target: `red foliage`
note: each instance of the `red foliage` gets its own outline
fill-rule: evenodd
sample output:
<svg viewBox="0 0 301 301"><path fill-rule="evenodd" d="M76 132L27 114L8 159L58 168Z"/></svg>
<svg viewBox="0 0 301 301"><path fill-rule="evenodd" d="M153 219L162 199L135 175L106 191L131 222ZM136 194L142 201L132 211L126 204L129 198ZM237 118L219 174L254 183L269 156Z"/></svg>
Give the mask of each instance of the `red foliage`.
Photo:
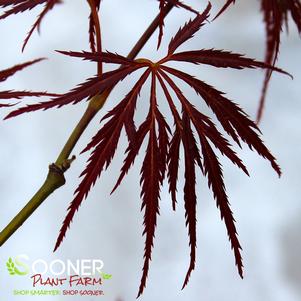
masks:
<svg viewBox="0 0 301 301"><path fill-rule="evenodd" d="M123 128L128 138L126 154L120 173L112 192L116 190L132 166L142 147L143 142L147 139L147 146L141 169L141 208L144 212L144 227L145 245L143 270L138 295L142 294L145 288L150 264L160 203L160 188L167 177L172 201L172 208L176 210L177 196L177 182L179 170L180 148L184 150L184 203L186 223L188 231L190 250L190 263L182 286L185 287L195 267L197 238L196 226L197 195L195 190L197 167L206 178L226 227L239 275L243 278L243 267L240 245L233 215L226 192L221 165L213 147L249 176L247 168L232 148L231 143L222 134L209 117L205 115L184 95L174 78L190 86L211 110L228 136L240 147L242 141L268 161L280 177L281 171L274 157L263 143L257 126L239 106L228 98L220 91L199 79L180 70L171 67L167 65L171 61L210 65L217 68L250 69L258 68L266 70L263 99L272 71L290 75L276 67L275 63L279 50L281 26L286 21L289 10L300 31L301 27L300 3L296 0L283 1L269 0L262 0L262 9L265 15L268 42L265 63L229 51L213 49L204 49L176 52L181 45L193 37L205 24L209 17L211 6L210 2L202 14L178 0L158 0L160 12L158 46L159 48L163 35L164 20L162 12L167 5L173 5L193 12L196 16L179 29L170 42L166 56L157 62L153 62L147 59L130 59L118 54L100 51L96 44L96 32L99 28L91 12L89 23L89 36L91 52L58 51L64 55L75 57L101 64L116 64L120 67L112 71L97 74L63 95L54 95L50 100L19 108L8 114L6 118L14 117L24 113L67 105L90 99L94 96L111 90L132 73L142 69L143 73L124 98L101 119L101 127L83 151L91 151L87 164L81 175L81 181L69 206L55 246L55 250L60 246L72 221L75 214L104 170L108 168L114 158ZM5 7L12 6L0 18L5 18L11 15L31 9L40 4L45 4L44 9L26 38L23 49L34 29L39 27L42 20L46 13L61 1L48 1L44 0L34 1L0 1L0 6ZM141 90L147 80L151 81L150 97L148 114L143 122L136 127L135 122L135 110ZM168 124L160 110L160 104L157 99L158 84L162 89L173 118L174 126ZM0 98L19 98L25 96L48 95L44 92L10 91L0 92ZM0 81L5 80L16 72L42 59L39 59L0 72ZM91 8L94 13L99 11L101 0L92 0L95 6ZM217 16L219 16L234 0L228 0Z"/></svg>
<svg viewBox="0 0 301 301"><path fill-rule="evenodd" d="M154 239L156 223L159 212L160 188L167 174L174 207L175 209L180 145L184 148L185 169L184 202L191 251L190 254L191 260L183 286L187 285L191 272L195 268L196 248L196 208L197 200L195 188L196 165L208 179L208 185L212 190L222 217L225 222L239 274L243 275L239 243L233 217L224 186L222 170L219 161L210 144L211 143L223 154L248 175L247 169L232 148L227 139L223 137L209 117L200 112L184 95L171 76L176 77L192 87L211 109L228 135L239 145L241 140L269 161L276 172L280 175L280 169L272 155L260 139L258 128L238 106L213 87L182 71L166 66L169 61L181 61L196 64L205 64L220 68L259 68L287 73L271 65L248 58L242 55L222 50L208 49L180 52L174 52L201 28L209 17L210 3L203 13L198 15L183 26L170 41L167 56L155 63L145 59L131 60L120 55L107 52L60 52L63 54L96 62L119 64L120 68L89 79L70 92L46 102L21 108L10 113L8 117L40 109L45 109L77 102L112 88L130 74L140 69L146 69L140 78L123 100L102 119L103 124L84 151L92 151L86 168L81 175L83 179L75 192L75 196L68 209L68 213L63 223L55 248L59 247L71 223L75 213L104 169L108 168L115 154L122 129L126 130L129 142L120 176L112 191L117 188L132 165L141 148L143 140L147 139L148 143L141 171L141 186L142 208L144 212L144 223L145 247L143 271L138 296L142 294L146 284ZM151 86L149 112L145 120L137 129L134 122L135 108L141 88L149 77L151 77ZM158 81L162 88L174 119L175 128L173 134L161 113L156 95ZM169 88L173 91L182 109L182 114L178 112L176 101L170 96ZM198 144L195 138L195 133L199 140Z"/></svg>
<svg viewBox="0 0 301 301"><path fill-rule="evenodd" d="M265 27L266 35L266 47L265 62L271 65L275 65L277 58L278 58L281 39L280 37L284 25L286 26L288 32L288 14L290 13L292 18L298 29L299 33L301 33L301 4L300 0L261 0L261 9L264 16ZM257 114L257 123L261 120L262 116L268 87L272 72L270 71L266 71L260 102Z"/></svg>
<svg viewBox="0 0 301 301"><path fill-rule="evenodd" d="M266 42L265 63L274 66L277 60L279 54L281 38L281 33L285 24L288 33L288 15L290 14L298 30L299 34L301 34L301 0L261 0L261 12L262 10L265 26L266 38ZM265 76L261 96L257 113L256 122L259 123L262 117L264 107L266 98L267 91L273 70L267 70ZM215 18L216 18L226 10L230 4L234 4L236 0L227 0L227 1Z"/></svg>
<svg viewBox="0 0 301 301"><path fill-rule="evenodd" d="M157 50L160 46L163 36L164 19L163 14L164 8L168 5L173 5L176 7L182 8L188 11L198 14L198 11L195 10L191 7L187 5L180 1L176 0L157 0L159 3L160 17L159 32L157 48Z"/></svg>
<svg viewBox="0 0 301 301"><path fill-rule="evenodd" d="M95 39L96 27L95 20L94 20L92 12L91 13L89 17L89 36L90 48L92 52L95 52L96 50L96 41L95 43L96 37ZM100 4L101 0L93 0L95 5L96 10L98 11L100 7Z"/></svg>
<svg viewBox="0 0 301 301"><path fill-rule="evenodd" d="M33 96L37 97L42 96L59 96L56 94L44 92L21 91L17 91L9 90L7 91L0 91L0 99L4 100L5 99L20 99L24 97ZM43 58L39 58L41 59L38 59L21 64L13 66L13 67L0 71L0 82L2 82L6 80L17 72L20 71L25 68L43 60ZM9 107L15 105L13 104L1 104L0 102L0 107Z"/></svg>
<svg viewBox="0 0 301 301"><path fill-rule="evenodd" d="M40 30L40 26L42 21L47 13L56 5L62 3L62 1L60 0L23 0L19 1L13 0L0 0L0 7L10 7L10 9L3 13L0 17L0 19L4 19L14 14L16 14L24 12L27 10L31 10L37 6L43 4L45 4L43 9L37 19L28 33L25 39L23 44L22 51L24 50L31 36L35 29Z"/></svg>

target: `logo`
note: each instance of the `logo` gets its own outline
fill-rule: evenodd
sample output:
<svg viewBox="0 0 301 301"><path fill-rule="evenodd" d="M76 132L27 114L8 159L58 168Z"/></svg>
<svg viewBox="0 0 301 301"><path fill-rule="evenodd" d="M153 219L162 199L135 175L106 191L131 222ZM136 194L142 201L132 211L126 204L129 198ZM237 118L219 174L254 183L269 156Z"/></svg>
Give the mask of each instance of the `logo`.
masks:
<svg viewBox="0 0 301 301"><path fill-rule="evenodd" d="M106 280L111 279L112 275L103 272L102 269L104 265L103 260L93 259L84 259L73 261L70 260L64 261L57 259L48 262L42 259L37 259L31 263L31 268L26 262L25 264L24 259L27 263L30 259L28 255L17 255L14 260L10 256L6 263L8 273L12 276L22 276L27 275L31 271L35 274L41 274L39 275L49 274L49 273L55 276L66 274L70 275L75 274L84 276L99 275Z"/></svg>
<svg viewBox="0 0 301 301"><path fill-rule="evenodd" d="M112 278L112 274L105 273L102 269L104 265L103 261L98 259L90 259L64 260L56 259L48 261L42 259L30 260L29 256L24 254L13 257L9 257L6 263L6 268L9 275L13 277L23 276L27 276L29 283L31 283L31 289L17 289L13 290L13 295L53 295L51 296L58 295L99 296L104 295L103 290L101 289L104 282Z"/></svg>
<svg viewBox="0 0 301 301"><path fill-rule="evenodd" d="M111 279L112 275L101 272L100 273L101 277L106 280L107 280Z"/></svg>
<svg viewBox="0 0 301 301"><path fill-rule="evenodd" d="M15 276L15 275L22 276L26 275L29 273L29 269L28 265L25 264L20 261L20 259L25 258L23 259L28 259L28 256L24 255L20 255L16 257L15 261L13 261L11 257L10 257L6 263L6 266L8 271L10 275ZM20 271L18 267L22 267L24 271Z"/></svg>

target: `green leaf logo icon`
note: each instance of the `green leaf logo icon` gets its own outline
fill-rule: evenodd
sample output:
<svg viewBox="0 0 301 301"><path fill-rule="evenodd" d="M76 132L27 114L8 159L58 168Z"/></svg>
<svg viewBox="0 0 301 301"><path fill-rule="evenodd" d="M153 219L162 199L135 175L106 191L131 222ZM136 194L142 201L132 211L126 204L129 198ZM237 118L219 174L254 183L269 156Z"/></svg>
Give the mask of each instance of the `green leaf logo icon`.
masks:
<svg viewBox="0 0 301 301"><path fill-rule="evenodd" d="M27 269L25 272L20 272L17 267L16 267L14 262L10 256L7 262L6 261L6 266L8 271L10 275L15 276L13 275L18 275L20 276L25 275L29 272L28 271ZM21 264L17 261L16 260L17 264Z"/></svg>
<svg viewBox="0 0 301 301"><path fill-rule="evenodd" d="M106 280L111 279L112 275L110 274L102 274L103 278Z"/></svg>
<svg viewBox="0 0 301 301"><path fill-rule="evenodd" d="M14 261L13 263L11 256L6 263L7 269L10 275L16 275Z"/></svg>
<svg viewBox="0 0 301 301"><path fill-rule="evenodd" d="M101 277L105 280L108 280L112 278L112 275L111 274L107 274L103 272L100 272Z"/></svg>

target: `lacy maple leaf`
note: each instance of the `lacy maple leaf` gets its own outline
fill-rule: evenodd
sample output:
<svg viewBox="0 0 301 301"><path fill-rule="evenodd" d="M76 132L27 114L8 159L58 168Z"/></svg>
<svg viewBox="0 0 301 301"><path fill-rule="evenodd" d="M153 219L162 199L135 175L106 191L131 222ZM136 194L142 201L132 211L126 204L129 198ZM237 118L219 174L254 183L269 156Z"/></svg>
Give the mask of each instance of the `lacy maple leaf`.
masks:
<svg viewBox="0 0 301 301"><path fill-rule="evenodd" d="M93 13L92 11L89 17L89 36L90 48L92 52L95 52L96 50L96 41L95 43L96 38L97 37L95 37L98 26L95 23L95 18L93 17ZM98 11L100 7L100 4L101 0L92 0L94 4L96 12L97 11ZM100 46L99 47L100 49Z"/></svg>
<svg viewBox="0 0 301 301"><path fill-rule="evenodd" d="M8 17L15 14L22 13L26 11L31 10L37 6L44 4L44 8L32 26L25 39L22 48L23 52L29 40L33 33L36 29L40 32L40 27L43 20L47 13L54 8L53 7L64 2L60 0L0 0L0 7L4 8L8 7L8 9L0 16L0 20ZM178 0L157 0L159 3L160 14L159 17L160 18L158 42L158 49L159 47L163 36L164 18L164 9L170 9L173 7L179 7L197 14L198 12L191 7ZM95 34L99 27L95 23L95 19L93 16L93 12L91 12L89 18L89 38L90 48L92 52L95 52L96 50ZM89 4L94 6L95 11L99 11L101 0L86 0Z"/></svg>
<svg viewBox="0 0 301 301"><path fill-rule="evenodd" d="M59 51L63 54L98 63L118 64L121 68L92 77L69 92L46 102L27 106L11 112L6 118L33 111L74 104L114 88L122 80L137 70L146 69L126 96L110 111L101 120L102 126L83 151L91 151L87 165L81 176L82 180L75 192L75 196L69 207L55 246L55 250L60 246L76 212L103 171L108 168L116 152L121 133L124 128L129 142L126 151L126 156L118 178L112 192L116 190L133 164L142 146L143 141L147 139L147 147L141 170L141 186L142 210L144 210L144 227L145 243L143 271L138 296L142 294L146 285L154 239L160 200L160 188L167 177L172 200L173 208L176 208L177 181L179 169L180 150L183 146L185 167L184 200L185 213L190 245L190 263L183 285L185 287L195 266L196 254L196 217L197 199L195 186L196 178L196 167L198 167L207 179L226 227L239 275L243 277L243 267L241 255L241 248L225 188L222 168L213 146L234 164L248 175L247 169L228 141L217 128L210 118L197 109L182 92L173 79L177 78L191 87L205 102L215 115L226 133L240 146L241 141L246 144L269 162L280 177L281 172L276 160L261 140L258 127L239 106L226 97L222 92L193 76L177 69L168 66L167 63L173 61L210 65L215 67L240 69L249 68L260 68L289 74L275 66L249 58L239 54L223 50L207 49L177 52L178 48L195 34L205 23L209 16L211 5L210 2L205 10L180 28L169 44L167 55L156 63L146 59L129 59L118 54L107 52L76 52ZM139 126L135 126L135 110L141 89L149 77L151 82L149 111L146 118ZM174 120L174 127L169 125L160 110L160 104L157 99L157 84L162 88ZM175 95L175 99L171 96L171 92Z"/></svg>
<svg viewBox="0 0 301 301"><path fill-rule="evenodd" d="M22 91L18 91L9 90L5 91L0 91L0 100L9 99L20 99L24 97L33 96L37 97L44 96L58 96L58 94L44 92ZM43 60L43 58L39 58L41 59L36 59L32 61L26 62L22 64L16 65L10 68L0 71L0 82L6 81L9 77L13 76L16 72L20 71L25 68ZM0 107L9 107L15 105L10 103L6 104L1 104L0 102Z"/></svg>
<svg viewBox="0 0 301 301"><path fill-rule="evenodd" d="M35 30L40 31L40 27L43 20L47 13L51 10L57 5L64 2L61 0L33 0L35 1L29 0L0 0L0 7L6 7L10 8L1 15L0 14L0 19L4 19L14 14L22 13L28 10L31 10L37 6L44 4L44 6L41 12L32 26L25 39L22 48L23 52L30 38ZM89 39L91 51L94 52L95 50L95 29L97 28L95 25L95 21L91 13L89 17ZM96 12L99 10L101 0L91 0L93 5L95 5Z"/></svg>
<svg viewBox="0 0 301 301"><path fill-rule="evenodd" d="M281 33L285 24L288 33L289 30L288 21L288 15L290 14L298 30L299 34L301 33L301 0L260 0L261 4L261 10L263 14L264 18L266 36L266 40L265 63L274 66L278 58L281 39ZM259 123L262 117L264 107L266 98L267 91L273 70L268 69L266 72L263 86L258 109L257 112L256 122ZM230 5L235 3L235 0L227 0L227 1L215 18L222 14Z"/></svg>
<svg viewBox="0 0 301 301"><path fill-rule="evenodd" d="M54 6L63 2L60 0L17 0L19 1L13 0L0 0L0 7L9 7L9 9L3 13L0 17L0 19L4 19L14 14L22 13L28 10L31 10L37 6L43 4L45 4L43 9L39 16L38 15L37 19L28 33L25 39L23 44L22 51L24 50L29 40L33 33L37 28L38 32L40 29L41 23L48 12L53 9Z"/></svg>
<svg viewBox="0 0 301 301"><path fill-rule="evenodd" d="M198 12L190 6L187 5L180 1L176 0L157 0L159 3L159 8L160 12L159 17L160 18L159 23L159 31L157 48L159 48L162 41L163 36L164 20L164 10L167 9L174 7L172 6L183 8L188 11L198 14Z"/></svg>
<svg viewBox="0 0 301 301"><path fill-rule="evenodd" d="M288 14L290 14L293 20L297 27L300 35L301 31L301 0L261 0L261 9L263 13L264 17L265 26L266 34L266 47L265 62L268 64L275 65L279 53L280 41L281 41L280 37L284 23L286 26L288 32ZM263 87L259 106L257 114L257 123L261 120L262 115L267 91L272 72L268 70L266 73Z"/></svg>

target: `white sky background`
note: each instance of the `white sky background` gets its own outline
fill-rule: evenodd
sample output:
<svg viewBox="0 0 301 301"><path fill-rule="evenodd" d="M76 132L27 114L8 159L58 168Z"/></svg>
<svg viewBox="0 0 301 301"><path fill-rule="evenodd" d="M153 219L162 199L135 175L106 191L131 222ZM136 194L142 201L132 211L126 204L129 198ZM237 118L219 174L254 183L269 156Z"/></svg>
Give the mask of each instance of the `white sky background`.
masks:
<svg viewBox="0 0 301 301"><path fill-rule="evenodd" d="M300 194L300 112L301 44L295 27L292 23L290 37L282 36L281 55L277 65L295 75L293 81L282 75L274 74L269 91L265 113L261 126L264 141L276 156L283 171L283 177L279 179L268 163L246 147L238 151L251 172L250 179L223 158L226 187L235 216L242 246L246 277L242 281L237 274L225 228L205 180L200 176L197 183L198 201L198 246L197 267L186 290L180 291L189 262L189 249L183 209L182 176L179 183L178 208L176 213L172 212L167 186L162 187L161 214L158 219L154 251L145 293L140 299L144 301L198 300L285 301L297 301L301 299L300 220L301 213ZM42 258L46 260L58 259L101 258L105 264L104 271L113 274L113 278L105 283L103 300L114 301L120 296L125 301L135 299L140 281L144 243L142 221L139 179L142 153L123 184L113 196L109 195L120 168L127 139L122 140L114 162L98 182L78 212L63 244L54 255L52 250L72 195L79 182L78 177L84 167L87 155L78 155L98 128L100 117L122 98L133 82L127 81L115 90L102 111L90 125L73 153L79 157L66 174L67 184L52 195L13 236L0 250L0 300L32 300L28 297L12 297L11 290L19 288L31 288L27 278L9 278L4 264L8 257L26 253L33 259ZM24 38L40 9L0 21L1 53L0 70L37 57L48 57L48 60L27 69L2 84L0 89L26 89L65 92L95 73L95 64L59 55L52 50L88 50L87 25L88 7L85 1L73 1L69 0L49 14L42 25L40 37L35 33L23 55L20 49ZM75 106L23 115L13 120L1 122L0 175L0 193L1 199L0 228L4 227L25 204L39 187L47 174L47 166L54 160L86 106L85 102ZM264 28L257 1L240 1L217 21L208 25L181 49L217 48L236 51L258 59L264 58ZM101 13L104 49L126 55L157 12L157 2L152 0L103 1ZM229 97L237 102L254 118L264 73L258 70L232 71L200 66L185 66L186 70L227 93ZM157 33L150 41L140 55L155 60L165 53L169 40L190 15L176 8L166 19L165 38L159 53L154 53ZM148 102L148 90L144 90L139 103ZM197 8L202 0L185 1ZM213 1L215 13L223 1ZM72 300L95 300L87 297ZM7 111L3 109L0 116L5 117ZM193 101L196 95L189 92Z"/></svg>

